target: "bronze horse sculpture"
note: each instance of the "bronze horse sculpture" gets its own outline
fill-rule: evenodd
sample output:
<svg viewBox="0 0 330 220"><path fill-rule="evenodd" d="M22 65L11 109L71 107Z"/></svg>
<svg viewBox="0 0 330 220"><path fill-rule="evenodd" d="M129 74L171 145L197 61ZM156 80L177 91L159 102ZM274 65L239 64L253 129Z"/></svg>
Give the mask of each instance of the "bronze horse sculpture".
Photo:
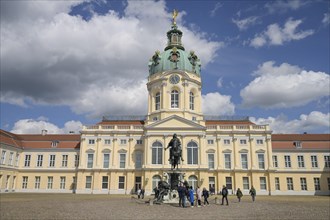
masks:
<svg viewBox="0 0 330 220"><path fill-rule="evenodd" d="M179 139L178 139L176 134L174 134L173 137L165 150L169 148L170 148L170 156L169 160L171 164L171 169L178 169L178 165L180 164L180 160L184 161L182 158L182 152L181 143Z"/></svg>

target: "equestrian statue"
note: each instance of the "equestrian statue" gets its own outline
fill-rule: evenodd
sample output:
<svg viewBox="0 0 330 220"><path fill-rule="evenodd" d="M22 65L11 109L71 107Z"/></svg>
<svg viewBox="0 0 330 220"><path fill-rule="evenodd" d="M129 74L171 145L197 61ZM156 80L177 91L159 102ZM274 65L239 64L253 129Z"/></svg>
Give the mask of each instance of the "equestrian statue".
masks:
<svg viewBox="0 0 330 220"><path fill-rule="evenodd" d="M178 164L180 164L180 160L183 161L184 161L182 157L182 149L180 140L178 139L176 134L174 134L173 137L168 145L165 149L166 151L169 147L170 149L170 155L169 160L171 164L171 169L175 169L175 166L178 170Z"/></svg>

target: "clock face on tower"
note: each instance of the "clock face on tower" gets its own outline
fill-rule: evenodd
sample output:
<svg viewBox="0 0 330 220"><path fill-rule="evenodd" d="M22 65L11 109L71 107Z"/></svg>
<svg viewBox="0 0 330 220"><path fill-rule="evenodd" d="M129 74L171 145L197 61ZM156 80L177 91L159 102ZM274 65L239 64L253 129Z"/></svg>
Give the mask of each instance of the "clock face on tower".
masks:
<svg viewBox="0 0 330 220"><path fill-rule="evenodd" d="M180 79L181 78L177 75L175 74L171 76L169 80L171 84L175 84L179 83Z"/></svg>

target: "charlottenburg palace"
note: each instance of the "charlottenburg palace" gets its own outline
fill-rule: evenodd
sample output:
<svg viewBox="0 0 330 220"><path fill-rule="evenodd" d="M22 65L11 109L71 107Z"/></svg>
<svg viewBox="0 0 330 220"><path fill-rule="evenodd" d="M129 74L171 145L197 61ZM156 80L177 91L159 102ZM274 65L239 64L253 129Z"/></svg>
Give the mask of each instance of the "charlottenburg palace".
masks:
<svg viewBox="0 0 330 220"><path fill-rule="evenodd" d="M330 195L330 134L273 134L268 125L258 125L251 122L248 117L227 117L203 115L201 105L201 67L200 60L194 52L186 52L181 40L182 33L174 22L167 34L168 42L163 52L156 51L149 62L148 91L148 110L145 116L104 117L101 122L91 126L84 126L79 134L47 134L46 129L39 134L15 134L2 130L0 132L0 192L80 193L91 194L131 194L141 187L149 194L170 168L168 151L164 151L175 132L181 141L183 161L179 166L180 171L185 173L184 178L194 187L199 186L209 188L213 187L217 193L224 184L232 194L240 187L245 195L253 185L259 195Z"/></svg>

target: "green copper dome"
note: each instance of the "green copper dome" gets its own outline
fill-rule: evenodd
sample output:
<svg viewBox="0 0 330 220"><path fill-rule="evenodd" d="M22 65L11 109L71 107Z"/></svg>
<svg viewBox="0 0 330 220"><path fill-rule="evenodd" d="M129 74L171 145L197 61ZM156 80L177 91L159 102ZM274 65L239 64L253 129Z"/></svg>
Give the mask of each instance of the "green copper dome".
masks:
<svg viewBox="0 0 330 220"><path fill-rule="evenodd" d="M149 61L149 75L170 70L180 70L190 72L200 76L201 66L200 60L197 56L193 51L189 52L190 53L186 52L184 47L182 43L181 44L182 32L177 28L176 24L173 24L171 30L167 32L168 43L163 52L156 51L155 53Z"/></svg>

